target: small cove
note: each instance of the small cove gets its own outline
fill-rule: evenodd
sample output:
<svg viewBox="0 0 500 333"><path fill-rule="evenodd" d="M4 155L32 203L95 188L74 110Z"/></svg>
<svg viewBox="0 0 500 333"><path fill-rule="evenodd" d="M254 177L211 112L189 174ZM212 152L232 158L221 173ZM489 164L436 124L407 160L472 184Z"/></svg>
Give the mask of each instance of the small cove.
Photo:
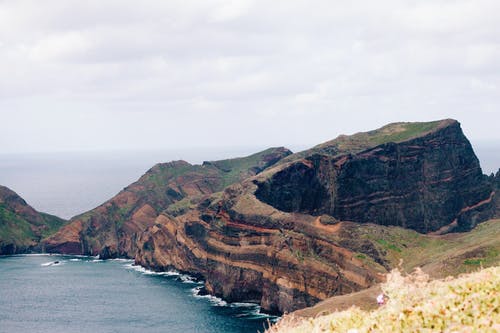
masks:
<svg viewBox="0 0 500 333"><path fill-rule="evenodd" d="M192 332L263 332L270 317L259 313L258 306L251 304L230 304L213 297L196 295L196 291L201 284L187 276L173 272L155 273L133 265L131 260L98 260L92 257L81 257L57 255L19 255L0 257L0 332Z"/></svg>

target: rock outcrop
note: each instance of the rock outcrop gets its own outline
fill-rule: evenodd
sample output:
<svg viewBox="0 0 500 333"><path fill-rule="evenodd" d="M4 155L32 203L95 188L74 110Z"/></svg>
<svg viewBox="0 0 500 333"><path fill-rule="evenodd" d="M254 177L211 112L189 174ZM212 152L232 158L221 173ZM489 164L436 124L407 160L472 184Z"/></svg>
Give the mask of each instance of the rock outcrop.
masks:
<svg viewBox="0 0 500 333"><path fill-rule="evenodd" d="M13 191L6 187L0 185L0 255L22 253L38 250L39 241L44 237L48 236L56 232L66 221L57 217L37 211L26 203L26 201Z"/></svg>
<svg viewBox="0 0 500 333"><path fill-rule="evenodd" d="M88 212L71 219L70 223L54 235L43 242L46 251L51 252L74 254L99 255L103 258L124 257L134 258L136 251L137 236L148 228L154 225L156 219L161 212L168 208L173 212L183 212L195 206L204 196L221 190L234 182L240 181L256 174L292 153L288 149L282 148L272 148L244 158L207 162L202 165L193 165L184 161L178 161L157 164L143 175L138 181L127 187L114 197L98 207Z"/></svg>
<svg viewBox="0 0 500 333"><path fill-rule="evenodd" d="M289 156L271 168L225 189L224 193L207 197L203 202L184 213L176 214L165 212L138 239L137 263L158 270L174 268L200 275L205 279L208 292L232 301L258 301L265 310L273 312L289 312L329 297L364 289L380 281L380 274L391 268L375 239L364 238L352 232L352 222L403 226L420 232L466 230L492 215L493 187L481 171L478 162L457 121L445 120L431 123L404 123L392 124L376 131L341 137L307 151Z"/></svg>
<svg viewBox="0 0 500 333"><path fill-rule="evenodd" d="M500 218L500 168L494 176L493 173L490 177L490 180L494 189L496 194L494 198L495 212L495 216L496 218Z"/></svg>
<svg viewBox="0 0 500 333"><path fill-rule="evenodd" d="M416 230L423 233L435 231L452 223L456 224L456 230L466 231L471 229L480 221L484 221L491 212L493 190L486 176L483 175L478 161L469 142L461 131L459 122L447 120L436 124L427 134L404 140L388 141L379 133L373 132L371 137L378 137L384 142L373 147L367 139L366 149L353 153L346 153L333 150L332 154L316 152L288 165L262 181L258 180L257 198L281 210L289 212L299 212L316 215L321 214L328 214L339 220L362 222L371 222L382 225L395 225ZM405 130L405 124L394 124L381 130L398 133L398 129Z"/></svg>
<svg viewBox="0 0 500 333"><path fill-rule="evenodd" d="M393 264L390 253L398 248L385 240L372 237L365 225L376 229L383 225L399 226L423 233L443 233L456 230L468 230L494 215L497 201L494 182L482 174L478 161L458 122L451 119L427 123L395 123L370 132L341 137L293 155L285 148L273 149L245 158L194 165L181 161L157 165L111 200L92 211L76 217L55 235L44 242L47 251L99 255L105 258L117 256L134 257L137 264L156 270L175 269L197 275L204 279L206 291L230 301L251 301L259 303L265 311L282 313L308 306L331 296L345 294L363 289L381 281L382 276Z"/></svg>

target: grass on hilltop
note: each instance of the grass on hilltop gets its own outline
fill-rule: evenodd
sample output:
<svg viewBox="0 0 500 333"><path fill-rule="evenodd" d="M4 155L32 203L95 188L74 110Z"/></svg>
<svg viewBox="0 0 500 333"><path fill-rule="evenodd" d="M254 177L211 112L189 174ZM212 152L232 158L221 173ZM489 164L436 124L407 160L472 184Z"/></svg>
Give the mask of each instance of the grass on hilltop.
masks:
<svg viewBox="0 0 500 333"><path fill-rule="evenodd" d="M426 122L408 122L392 123L384 126L378 129L366 132L361 132L350 135L341 135L334 139L315 146L313 148L294 154L282 161L290 161L309 156L316 153L334 156L351 153L355 153L384 144L392 142L397 143L423 136L434 131L441 126L451 123L452 120L447 119L445 120Z"/></svg>

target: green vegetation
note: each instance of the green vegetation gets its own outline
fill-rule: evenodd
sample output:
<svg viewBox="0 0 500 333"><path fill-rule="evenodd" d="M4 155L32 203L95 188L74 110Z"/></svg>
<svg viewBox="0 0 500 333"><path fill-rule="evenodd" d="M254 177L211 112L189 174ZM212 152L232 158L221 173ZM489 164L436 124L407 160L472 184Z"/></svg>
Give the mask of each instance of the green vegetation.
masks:
<svg viewBox="0 0 500 333"><path fill-rule="evenodd" d="M44 213L38 213L42 216L43 222L43 226L46 226L45 227L41 229L41 234L40 232L41 238L43 238L47 237L58 231L63 225L67 223L67 221L56 216Z"/></svg>
<svg viewBox="0 0 500 333"><path fill-rule="evenodd" d="M466 259L465 261L464 259L464 264L467 265L473 265L480 266L481 264L481 260L479 259Z"/></svg>
<svg viewBox="0 0 500 333"><path fill-rule="evenodd" d="M290 161L317 153L321 154L325 154L333 156L351 153L356 153L383 144L391 142L400 142L412 139L424 135L433 131L441 125L452 121L450 120L440 120L442 121L424 122L400 123L393 123L385 126L379 129L367 132L362 132L351 135L341 135L335 139L316 146L308 150L292 155L283 161Z"/></svg>
<svg viewBox="0 0 500 333"><path fill-rule="evenodd" d="M386 304L373 311L364 311L355 307L348 310L308 319L301 319L290 316L286 316L276 325L269 329L267 333L338 332L454 332L498 332L500 328L500 267L493 267L477 272L452 279L430 281L428 276L420 270L416 270L413 274L405 276L396 270L387 275L387 282L382 285L382 289L388 300Z"/></svg>
<svg viewBox="0 0 500 333"><path fill-rule="evenodd" d="M120 206L113 202L111 202L111 204L107 207L106 212L107 216L116 222L118 228L122 226L125 221L129 219L132 214L134 207L133 205L126 205Z"/></svg>
<svg viewBox="0 0 500 333"><path fill-rule="evenodd" d="M4 204L0 204L0 244L9 244L13 243L21 245L30 245L36 237L31 227L30 223L10 210L8 210Z"/></svg>
<svg viewBox="0 0 500 333"><path fill-rule="evenodd" d="M149 188L159 188L163 189L171 180L183 175L188 172L193 170L194 166L186 162L180 161L174 162L157 164L147 172L140 178L139 182L143 183Z"/></svg>
<svg viewBox="0 0 500 333"><path fill-rule="evenodd" d="M271 148L246 157L229 159L211 162L207 162L207 164L214 166L219 170L222 171L222 189L228 186L252 175L267 167L269 162L267 159L280 148Z"/></svg>
<svg viewBox="0 0 500 333"><path fill-rule="evenodd" d="M381 244L384 248L394 251L398 252L402 252L402 250L394 244L393 243L389 243L387 240L383 239L379 239L378 238L377 243Z"/></svg>
<svg viewBox="0 0 500 333"><path fill-rule="evenodd" d="M0 203L0 247L6 245L13 244L18 248L24 248L35 245L41 238L48 236L56 232L65 222L65 220L59 218L48 214L40 213L36 216L24 216L20 214L17 214L8 208L4 203Z"/></svg>
<svg viewBox="0 0 500 333"><path fill-rule="evenodd" d="M170 192L176 201L181 199L189 193L183 193L182 188L189 185L196 187L198 183L202 186L206 186L212 192L217 192L232 184L251 176L278 160L286 154L285 150L281 148L270 148L258 153L245 157L216 161L204 162L203 165L192 165L184 161L177 161L166 163L157 164L142 176L136 184L140 184L146 187L140 190L141 195L148 195L147 192L152 192L163 197L170 188Z"/></svg>
<svg viewBox="0 0 500 333"><path fill-rule="evenodd" d="M347 224L344 228L344 233L341 237L348 237L353 240L349 246L358 253L365 255L364 262L378 268L381 272L386 271L375 262L385 261L389 267L397 267L402 260L402 269L409 271L419 266L434 277L438 278L470 272L480 265L486 267L500 265L500 219L483 222L469 232L463 233L446 234L441 236L421 234L412 230L396 227L386 227L370 224ZM371 243L381 258L370 257L374 254L362 251L362 246L369 242Z"/></svg>
<svg viewBox="0 0 500 333"><path fill-rule="evenodd" d="M384 127L379 130L367 133L368 137L368 141L373 144L378 145L390 142L399 142L414 138L426 133L430 132L436 128L440 123L440 121L433 121L435 122L413 123L401 123L391 124Z"/></svg>
<svg viewBox="0 0 500 333"><path fill-rule="evenodd" d="M168 214L173 216L177 216L181 215L185 213L189 210L195 208L197 203L199 202L200 198L199 196L195 197L187 197L170 205L165 211Z"/></svg>

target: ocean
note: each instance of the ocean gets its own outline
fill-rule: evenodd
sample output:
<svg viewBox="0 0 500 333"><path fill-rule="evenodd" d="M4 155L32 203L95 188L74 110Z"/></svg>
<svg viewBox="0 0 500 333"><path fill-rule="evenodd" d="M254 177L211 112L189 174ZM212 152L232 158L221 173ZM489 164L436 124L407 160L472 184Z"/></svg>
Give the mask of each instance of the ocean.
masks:
<svg viewBox="0 0 500 333"><path fill-rule="evenodd" d="M186 333L190 332L209 333L263 332L267 324L268 317L259 313L259 307L253 304L228 304L214 297L195 295L202 283L194 281L188 276L173 272L159 273L151 272L134 265L132 260L101 260L91 257L52 255L18 255L14 256L0 256L0 333L24 332L53 333L103 332Z"/></svg>

